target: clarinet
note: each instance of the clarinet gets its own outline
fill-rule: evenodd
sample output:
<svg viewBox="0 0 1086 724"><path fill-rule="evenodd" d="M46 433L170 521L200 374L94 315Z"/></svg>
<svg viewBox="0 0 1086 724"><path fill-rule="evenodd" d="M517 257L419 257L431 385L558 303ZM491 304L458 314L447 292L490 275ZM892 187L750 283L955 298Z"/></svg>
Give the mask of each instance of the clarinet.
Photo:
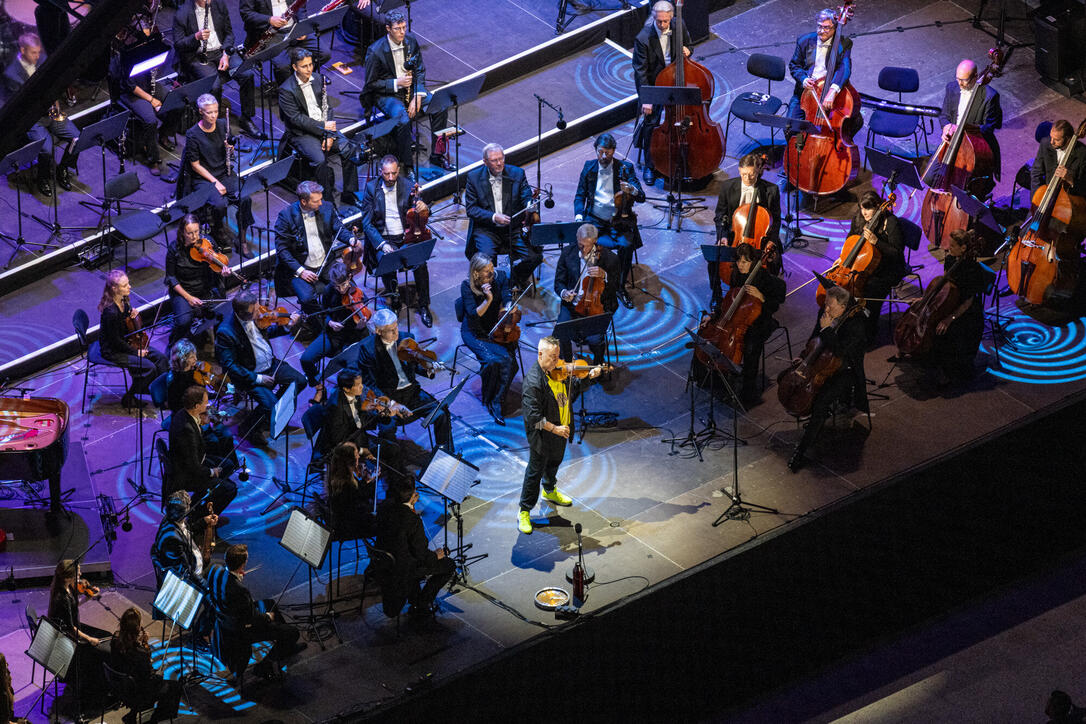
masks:
<svg viewBox="0 0 1086 724"><path fill-rule="evenodd" d="M322 82L321 112L322 120L322 124L327 122L329 109L328 110L327 89L327 79L322 75L320 75ZM328 132L326 128L324 129L322 139L322 147L324 141L326 141L328 137Z"/></svg>
<svg viewBox="0 0 1086 724"><path fill-rule="evenodd" d="M157 76L157 67L151 69L150 74L150 94L153 99L155 97Z"/></svg>

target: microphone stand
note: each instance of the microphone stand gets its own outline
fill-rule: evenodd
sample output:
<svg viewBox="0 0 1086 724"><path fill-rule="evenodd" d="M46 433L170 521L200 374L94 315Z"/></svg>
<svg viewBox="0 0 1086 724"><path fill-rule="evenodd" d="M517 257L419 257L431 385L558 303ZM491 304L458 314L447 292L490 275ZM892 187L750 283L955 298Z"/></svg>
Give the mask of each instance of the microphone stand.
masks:
<svg viewBox="0 0 1086 724"><path fill-rule="evenodd" d="M586 585L594 581L595 573L593 569L584 565L582 542L581 534L582 530L580 524L576 526L578 554L578 562L583 572L583 580ZM570 566L565 573L565 577L568 582L572 583L574 579L574 566Z"/></svg>
<svg viewBox="0 0 1086 724"><path fill-rule="evenodd" d="M542 188L541 177L541 162L542 154L541 150L542 126L542 114L543 106L545 105L555 111L558 115L558 120L555 126L560 130L565 129L566 125L561 107L552 104L538 94L533 94L537 101L537 129L536 152L536 188Z"/></svg>

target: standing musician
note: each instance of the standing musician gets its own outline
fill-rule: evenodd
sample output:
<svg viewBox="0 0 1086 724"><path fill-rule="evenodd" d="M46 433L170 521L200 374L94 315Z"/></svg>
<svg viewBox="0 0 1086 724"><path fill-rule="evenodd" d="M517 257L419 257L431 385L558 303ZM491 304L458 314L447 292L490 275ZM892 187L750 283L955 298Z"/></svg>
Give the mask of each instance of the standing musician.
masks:
<svg viewBox="0 0 1086 724"><path fill-rule="evenodd" d="M416 380L416 371L422 371L431 378L436 375L433 368L426 369L423 365L399 359L398 349L401 340L414 340L411 334L400 335L397 315L387 308L376 311L369 322L374 334L362 340L359 345L356 367L360 373L364 385L406 407L408 414L398 413L406 424L425 417L438 403L430 394L423 390ZM451 453L453 449L450 417L447 410L443 410L433 421L436 444Z"/></svg>
<svg viewBox="0 0 1086 724"><path fill-rule="evenodd" d="M409 205L414 184L399 174L400 165L394 156L388 155L381 160L380 167L381 177L366 183L361 205L361 220L366 242L366 257L373 269L385 254L402 248L404 244L404 231L408 228L407 213L412 207L416 214L425 214L429 208L419 195L413 206ZM423 325L428 328L432 327L433 321L430 309L430 284L427 264L423 263L413 270L419 317ZM398 292L397 274L393 272L382 276L385 291L390 297L389 306L398 313L403 303Z"/></svg>
<svg viewBox="0 0 1086 724"><path fill-rule="evenodd" d="M274 28L275 32L268 40L265 47L277 44L285 40L297 21L303 20L307 17L305 4L289 19L285 17L288 9L293 3L289 0L241 0L239 10L246 33L244 45L247 50L260 40L268 30ZM292 47L302 47L309 51L312 56L316 57L318 66L328 63L331 58L330 53L320 50L317 35L307 35L293 42ZM286 52L273 59L275 82L281 85L290 72L291 61Z"/></svg>
<svg viewBox="0 0 1086 724"><path fill-rule="evenodd" d="M864 322L858 317L861 313L849 308L856 303L843 287L834 286L827 290L825 305L820 314L810 338L820 337L827 351L841 360L841 367L825 381L814 397L811 414L801 438L788 462L789 469L794 473L804 464L806 451L817 437L830 414L834 402L839 400L862 411L867 411L866 380L863 365L865 342Z"/></svg>
<svg viewBox="0 0 1086 724"><path fill-rule="evenodd" d="M539 220L538 212L532 211L522 214L533 202L532 190L522 169L505 163L504 149L498 144L492 142L483 148L483 167L473 170L466 176L465 201L469 218L468 236L465 254L469 260L478 252L485 254L496 264L499 252L510 254L511 280L514 290L523 290L537 267L542 263L542 254L531 246L521 232L522 227L528 227ZM522 216L514 221L512 217L518 214Z"/></svg>
<svg viewBox="0 0 1086 724"><path fill-rule="evenodd" d="M397 125L394 134L397 156L408 177L412 177L415 171L410 123L424 108L431 98L425 87L426 68L416 36L407 33L407 23L403 14L394 10L385 15L386 36L377 40L367 49L365 57L365 85L363 98L376 107L389 119L396 119ZM429 165L446 168L444 157L435 152L436 137L434 131L444 129L447 123L447 110L428 115L431 137Z"/></svg>
<svg viewBox="0 0 1086 724"><path fill-rule="evenodd" d="M305 349L300 358L300 365L311 387L318 387L321 383L319 364L321 359L334 357L346 347L359 341L368 334L366 319L349 308L345 309L343 301L346 295L358 288L344 262L338 260L332 264L328 274L329 281L319 299L321 311L318 316L323 320L321 332Z"/></svg>
<svg viewBox="0 0 1086 724"><path fill-rule="evenodd" d="M935 384L941 387L966 382L976 375L975 360L983 334L983 296L993 280L990 272L975 259L977 241L973 230L959 230L951 233L950 242L944 264L945 274L960 260L951 277L958 288L960 303L948 316L939 321L936 327L930 359L935 368Z"/></svg>
<svg viewBox="0 0 1086 724"><path fill-rule="evenodd" d="M80 132L71 120L60 116L59 105L54 104L48 115L33 126L28 133L31 140L47 139L39 157L38 172L38 190L45 196L51 196L53 192L48 179L54 163L53 149L55 145L63 145L64 150L60 163L56 169L56 183L66 191L72 191L72 178L77 172L78 154L73 151ZM19 52L4 71L4 84L9 98L19 91L36 71L44 60L41 41L35 33L26 33L18 37Z"/></svg>
<svg viewBox="0 0 1086 724"><path fill-rule="evenodd" d="M278 102L280 116L290 134L290 143L315 171L315 178L330 199L334 193L335 183L334 167L337 162L341 165L342 191L341 201L349 205L356 203L354 195L358 190L358 166L362 163L360 150L339 131L329 109L327 95L327 79L320 75L315 80L313 55L305 48L293 48L290 53L292 71L279 87Z"/></svg>
<svg viewBox="0 0 1086 724"><path fill-rule="evenodd" d="M277 401L277 394L272 388L277 387L280 394L294 382L296 397L306 386L306 377L285 362L277 358L266 338L286 334L300 321L300 315L292 313L288 326L275 324L262 331L254 321L258 305L256 295L244 290L232 299L233 314L219 325L216 335L215 354L217 361L237 388L249 393L256 401L257 406L249 420L242 426L243 437L258 445L267 445L262 429L270 423L272 411Z"/></svg>
<svg viewBox="0 0 1086 724"><path fill-rule="evenodd" d="M229 5L224 0L185 0L175 13L173 23L173 45L178 56L181 78L187 82L215 75L211 93L216 99L221 98L222 88L226 80L238 81L240 93L240 128L246 135L263 141L267 137L252 124L256 106L254 71L237 72L242 60L236 49L236 43L231 25Z"/></svg>
<svg viewBox="0 0 1086 724"><path fill-rule="evenodd" d="M746 154L740 160L738 165L739 177L725 180L718 195L716 206L715 222L718 245L735 245L732 216L742 206L751 204L757 195L758 205L766 208L772 220L764 238L774 243L777 249L781 248L779 236L781 214L779 187L762 179L763 166L761 157L755 154ZM729 280L720 280L720 262L708 262L707 268L712 297L711 306L715 309L723 299L721 283ZM776 263L769 270L776 273Z"/></svg>
<svg viewBox="0 0 1086 724"><path fill-rule="evenodd" d="M370 432L378 428L378 414L361 409L367 390L357 370L346 368L337 373L335 390L326 402L326 411L318 442L318 452L325 458L343 442L351 442L360 448L374 450L380 445L381 462L398 476L402 470L400 450L395 440L395 427L391 425L381 426L377 432ZM410 411L398 402L392 402L388 408L394 417L403 418L410 416Z"/></svg>
<svg viewBox="0 0 1086 724"><path fill-rule="evenodd" d="M126 407L143 406L134 396L147 393L151 382L168 368L166 356L148 344L140 345L138 340L125 338L130 333L127 320L132 320L137 329L143 327L138 313L130 306L129 299L131 289L128 277L122 270L113 270L108 275L98 307L100 314L99 346L103 358L112 364L125 368L132 377L132 384L122 399L122 405Z"/></svg>
<svg viewBox="0 0 1086 724"><path fill-rule="evenodd" d="M633 202L644 202L645 196L632 163L621 160L613 163L616 141L611 133L602 133L594 144L598 158L586 162L581 172L574 201L575 221L588 220L597 227L599 233L598 242L603 247L616 250L619 262L619 276L617 292L618 301L631 310L633 305L626 291L634 251L642 246L640 234L635 222L631 223L627 229L611 224L616 212L615 197L620 191L630 196Z"/></svg>
<svg viewBox="0 0 1086 724"><path fill-rule="evenodd" d="M324 193L320 184L314 181L303 181L295 188L299 200L280 210L274 226L275 242L277 253L276 288L280 296L296 296L303 312L309 316L321 310L320 300L325 288L331 261L328 255L335 255L347 246L360 250L361 243L353 238L350 230L343 226L332 203L324 201ZM319 331L319 319L313 316L308 323L315 336Z"/></svg>
<svg viewBox="0 0 1086 724"><path fill-rule="evenodd" d="M204 300L222 298L221 278L231 275L230 267L224 264L220 273L216 274L207 262L194 260L189 252L201 241L200 224L198 218L192 214L186 214L179 223L175 240L169 243L166 250L164 282L167 288L173 319L169 340L170 345L189 336L192 321L195 314L204 311Z"/></svg>
<svg viewBox="0 0 1086 724"><path fill-rule="evenodd" d="M189 520L202 531L206 526L223 527L228 523L228 518L207 512L207 509L192 511L190 494L182 489L170 494L165 506L165 514L159 526L150 551L150 556L156 579L156 587L161 587L168 570L184 580L198 582L203 580L204 566L199 542L189 524Z"/></svg>
<svg viewBox="0 0 1086 724"><path fill-rule="evenodd" d="M820 10L816 18L816 31L798 37L793 56L789 63L789 71L795 81L794 92L788 107L788 117L796 119L804 119L804 112L800 106L804 90L814 90L818 80L825 78L829 64L828 56L837 28L836 14L832 8ZM834 64L835 72L823 97L822 105L827 110L832 108L835 97L851 78L851 50L853 43L851 39L842 37L838 45L838 54Z"/></svg>
<svg viewBox="0 0 1086 724"><path fill-rule="evenodd" d="M652 5L652 22L647 24L636 36L632 61L636 91L640 94L642 87L654 85L658 74L675 60L672 49L674 7L669 1L660 0ZM646 184L653 184L656 179L656 171L653 167L650 149L653 129L658 126L664 108L655 108L650 104L643 104L641 108L643 117L638 145L643 150L643 178ZM684 26L681 30L683 55L689 58L691 39L688 31Z"/></svg>
<svg viewBox="0 0 1086 724"><path fill-rule="evenodd" d="M947 84L940 117L943 141L949 141L960 123L976 126L991 148L994 154L995 172L995 179L987 181L992 187L999 178L1001 164L999 145L994 132L1002 126L1002 113L999 93L989 84L982 86L983 100L975 106L969 116L962 118L977 88L978 69L974 61L967 59L960 62L956 69L956 79Z"/></svg>
<svg viewBox="0 0 1086 724"><path fill-rule="evenodd" d="M502 407L509 387L518 370L517 351L518 342L503 344L490 340L490 334L501 318L510 308L513 302L508 278L504 271L496 272L490 258L478 252L470 261L468 278L461 283L460 298L464 313L461 325L461 338L480 362L481 393L483 404L497 424L505 426Z"/></svg>
<svg viewBox="0 0 1086 724"><path fill-rule="evenodd" d="M49 593L48 618L76 642L76 649L63 682L73 685L79 711L85 711L100 704L107 689L102 666L108 656L109 632L81 622L79 612L79 587L87 585L81 574L79 561L64 558L56 566Z"/></svg>
<svg viewBox="0 0 1086 724"><path fill-rule="evenodd" d="M186 391L194 385L199 386L195 378L195 370L197 362L196 349L188 339L182 339L172 346L170 352L170 370L167 376L167 407L173 415L183 411L183 398ZM212 461L211 465L221 465L228 470L236 470L239 466L234 438L225 425L218 421L209 419L207 423L201 423L201 431L207 459Z"/></svg>
<svg viewBox="0 0 1086 724"><path fill-rule="evenodd" d="M168 91L167 83L156 79L162 69L154 68L134 76L129 75L131 67L123 62L124 56L121 52L114 52L109 71L111 88L115 88L119 96L120 103L131 111L136 130L133 135L144 154L151 174L168 184L176 182L177 175L168 164L162 161L159 144L168 151L177 150L173 135L181 129L181 108L163 113L161 108Z"/></svg>
<svg viewBox="0 0 1086 724"><path fill-rule="evenodd" d="M1052 183L1055 178L1063 179L1069 194L1086 198L1086 147L1077 141L1072 125L1066 120L1061 119L1053 123L1048 138L1041 140L1035 159L1030 169L1031 193L1035 193L1040 186ZM1070 142L1073 146L1065 168L1059 168L1057 153L1063 151Z"/></svg>
<svg viewBox="0 0 1086 724"><path fill-rule="evenodd" d="M874 273L865 281L863 295L866 299L866 340L869 345L875 341L883 300L892 288L901 282L907 270L904 252L905 242L897 217L891 212L883 214L873 230L865 228L878 211L884 201L873 189L862 194L858 204L858 211L852 219L848 237L862 235L868 243L873 244L881 256Z"/></svg>
<svg viewBox="0 0 1086 724"><path fill-rule="evenodd" d="M206 455L201 427L204 422L208 404L206 388L194 385L184 392L181 403L182 409L171 415L169 437L170 484L172 488L196 494L199 501L195 506L197 510L204 509L209 501L212 505L212 512L220 516L237 494L237 487L229 477L234 467L227 462Z"/></svg>
<svg viewBox="0 0 1086 724"><path fill-rule="evenodd" d="M522 485L517 527L523 534L530 534L533 530L530 514L539 498L541 481L543 499L559 506L572 506L572 499L557 489L557 473L565 452L566 442L572 436L572 404L602 369L598 367L590 372L586 380L569 376L569 382L552 378L550 373L561 365L558 339L544 336L537 345L537 360L524 374L522 388L522 406L525 429L530 448L530 454Z"/></svg>
<svg viewBox="0 0 1086 724"><path fill-rule="evenodd" d="M587 223L577 228L577 246L567 246L561 253L555 270L554 289L562 301L557 322L563 322L587 316L578 312L576 306L583 296L584 287L592 280L603 280L603 287L601 297L603 313L613 313L617 308L617 290L619 274L619 264L617 256L607 248L597 244L597 231L594 225ZM593 364L602 364L606 351L605 336L595 335L584 340L593 354ZM572 361L572 341L564 338L561 342L561 357L567 361Z"/></svg>

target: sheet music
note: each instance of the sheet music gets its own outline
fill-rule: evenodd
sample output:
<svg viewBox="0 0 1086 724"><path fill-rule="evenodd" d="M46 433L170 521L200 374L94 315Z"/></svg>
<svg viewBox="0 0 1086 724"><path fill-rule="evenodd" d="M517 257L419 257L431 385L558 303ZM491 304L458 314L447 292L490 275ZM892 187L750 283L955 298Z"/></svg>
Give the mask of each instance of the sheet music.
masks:
<svg viewBox="0 0 1086 724"><path fill-rule="evenodd" d="M34 660L61 679L65 677L76 650L76 642L67 636L47 619L42 617L27 654Z"/></svg>
<svg viewBox="0 0 1086 724"><path fill-rule="evenodd" d="M162 587L156 595L152 606L185 630L191 629L196 613L203 598L203 593L193 585L180 578L172 571L167 571Z"/></svg>
<svg viewBox="0 0 1086 724"><path fill-rule="evenodd" d="M292 553L314 568L320 568L330 539L330 532L308 517L298 508L292 510L280 543Z"/></svg>
<svg viewBox="0 0 1086 724"><path fill-rule="evenodd" d="M421 484L454 502L461 503L467 496L471 485L475 480L478 469L469 463L438 449L420 480Z"/></svg>

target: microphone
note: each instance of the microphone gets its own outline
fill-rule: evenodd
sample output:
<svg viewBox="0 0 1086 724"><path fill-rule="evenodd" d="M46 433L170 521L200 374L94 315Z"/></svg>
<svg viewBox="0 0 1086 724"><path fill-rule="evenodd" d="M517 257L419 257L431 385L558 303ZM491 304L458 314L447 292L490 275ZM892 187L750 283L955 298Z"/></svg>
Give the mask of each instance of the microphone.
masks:
<svg viewBox="0 0 1086 724"><path fill-rule="evenodd" d="M576 523L575 526L575 531L578 537L578 538L580 542L580 537L582 533L583 528L581 523Z"/></svg>
<svg viewBox="0 0 1086 724"><path fill-rule="evenodd" d="M241 482L247 482L250 478L250 473L247 467L246 458L242 456L240 463L240 468L238 472L238 480Z"/></svg>
<svg viewBox="0 0 1086 724"><path fill-rule="evenodd" d="M566 129L567 125L566 121L564 120L564 116L562 111L559 106L558 113L558 119L556 123L556 128L560 130Z"/></svg>
<svg viewBox="0 0 1086 724"><path fill-rule="evenodd" d="M555 202L553 199L553 186L550 184L545 184L545 192L547 197L543 203L544 207L548 209L554 208Z"/></svg>

